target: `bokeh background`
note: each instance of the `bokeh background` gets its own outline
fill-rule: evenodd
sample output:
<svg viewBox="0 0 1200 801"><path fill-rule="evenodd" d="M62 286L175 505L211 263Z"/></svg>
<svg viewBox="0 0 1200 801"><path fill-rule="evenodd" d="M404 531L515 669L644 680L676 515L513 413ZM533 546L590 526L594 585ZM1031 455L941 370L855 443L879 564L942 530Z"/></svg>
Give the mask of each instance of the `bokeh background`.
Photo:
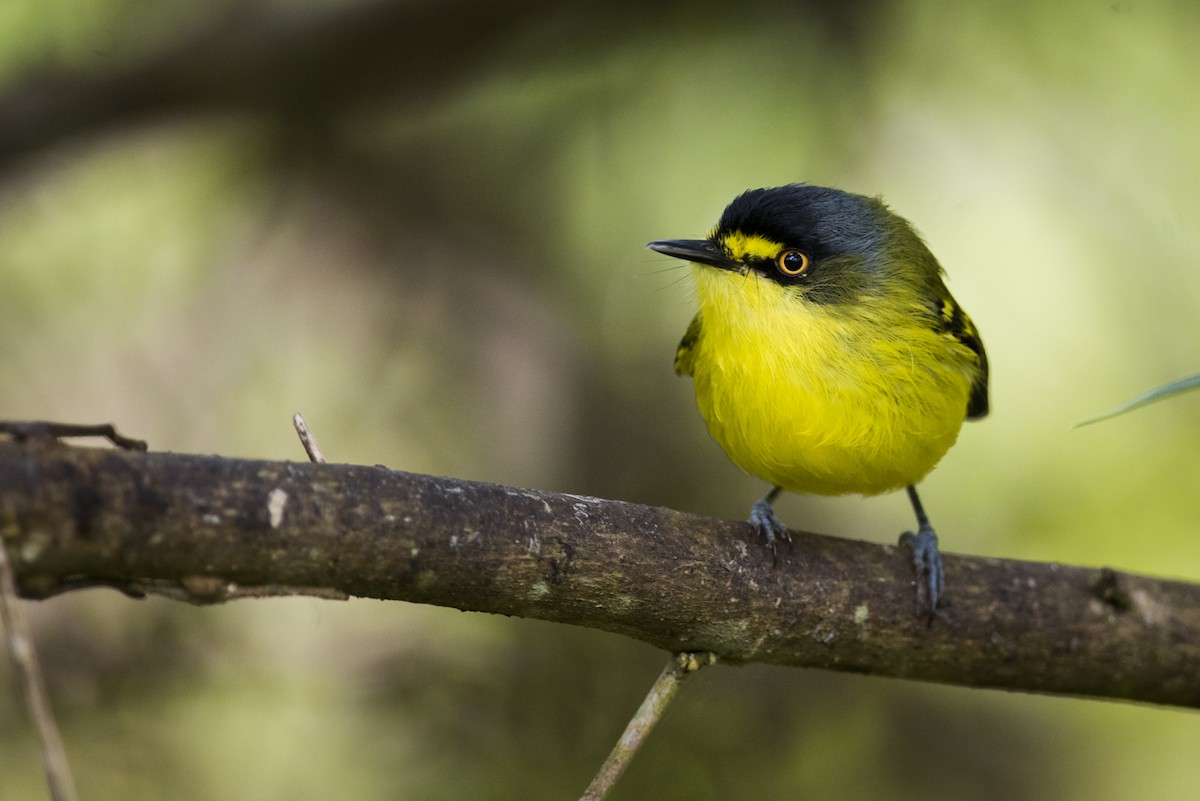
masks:
<svg viewBox="0 0 1200 801"><path fill-rule="evenodd" d="M950 287L983 331L993 370L993 416L970 426L922 490L947 550L1125 569L1200 581L1199 396L1187 396L1090 428L1070 430L1077 420L1200 368L1200 243L1200 4L1123 0L810 3L396 3L91 0L4 0L0 23L0 418L111 422L159 450L303 461L289 418L302 410L332 460L603 496L740 519L764 487L733 468L705 434L687 383L671 374L674 348L693 311L686 271L643 249L649 239L704 235L737 191L800 179L883 196L917 225L950 273ZM660 651L607 633L399 603L269 600L200 609L96 589L28 606L83 799L558 799L578 797L666 659ZM1060 799L1195 798L1200 717L1180 710L963 689L791 669L715 667L694 678L619 786L615 798ZM783 500L780 514L798 528L891 542L911 517L904 497ZM42 798L44 782L33 735L6 661L0 668L0 800Z"/></svg>

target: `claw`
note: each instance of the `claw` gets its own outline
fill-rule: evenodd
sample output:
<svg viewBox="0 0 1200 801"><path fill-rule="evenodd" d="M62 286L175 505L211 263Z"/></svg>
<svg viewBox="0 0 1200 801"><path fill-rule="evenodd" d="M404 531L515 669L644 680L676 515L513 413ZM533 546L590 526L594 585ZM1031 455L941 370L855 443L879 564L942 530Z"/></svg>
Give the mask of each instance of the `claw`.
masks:
<svg viewBox="0 0 1200 801"><path fill-rule="evenodd" d="M792 539L787 528L779 519L773 509L772 502L779 493L781 488L776 487L765 497L756 502L752 507L749 517L749 521L766 541L767 546L771 549L774 567L778 565L778 544L780 540L785 540L792 548Z"/></svg>
<svg viewBox="0 0 1200 801"><path fill-rule="evenodd" d="M765 538L766 542L772 553L773 564L777 566L778 562L778 543L780 539L786 539L790 545L791 539L787 529L778 518L774 512L772 506L764 499L756 502L753 506L748 520L755 528L759 535Z"/></svg>
<svg viewBox="0 0 1200 801"><path fill-rule="evenodd" d="M932 528L925 525L916 532L906 531L900 536L899 543L912 551L918 601L926 612L930 623L934 619L944 586L944 574L942 560L938 546L938 538Z"/></svg>
<svg viewBox="0 0 1200 801"><path fill-rule="evenodd" d="M936 614L938 603L943 593L944 585L944 575L942 559L938 547L938 539L930 523L914 485L908 485L907 492L918 522L918 530L915 534L910 531L902 533L899 544L912 550L918 602L926 609L927 623L931 624Z"/></svg>

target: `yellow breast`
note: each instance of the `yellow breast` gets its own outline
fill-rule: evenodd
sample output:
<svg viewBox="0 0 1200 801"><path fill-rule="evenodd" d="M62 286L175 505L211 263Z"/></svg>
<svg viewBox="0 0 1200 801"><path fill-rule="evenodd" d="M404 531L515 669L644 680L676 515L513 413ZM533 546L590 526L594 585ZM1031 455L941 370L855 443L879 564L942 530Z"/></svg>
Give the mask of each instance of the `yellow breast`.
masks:
<svg viewBox="0 0 1200 801"><path fill-rule="evenodd" d="M798 298L791 289L752 274L742 276L697 265L695 269L701 325L690 359L697 401L709 431L733 461L748 472L793 492L876 494L896 489L924 478L954 442L963 422L976 360L970 349L929 325L928 314L914 299L890 299L885 307L871 302L825 306Z"/></svg>

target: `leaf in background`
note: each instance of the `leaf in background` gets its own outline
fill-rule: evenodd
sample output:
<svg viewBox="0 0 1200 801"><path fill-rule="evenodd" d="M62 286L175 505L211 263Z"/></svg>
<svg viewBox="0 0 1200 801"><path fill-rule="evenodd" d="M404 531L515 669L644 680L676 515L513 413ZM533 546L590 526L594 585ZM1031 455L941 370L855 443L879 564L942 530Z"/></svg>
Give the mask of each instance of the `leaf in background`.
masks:
<svg viewBox="0 0 1200 801"><path fill-rule="evenodd" d="M1075 424L1075 428L1084 426L1111 418L1180 393L1200 387L1200 374L1195 374L1155 389L1135 399L1095 416L1086 419Z"/></svg>

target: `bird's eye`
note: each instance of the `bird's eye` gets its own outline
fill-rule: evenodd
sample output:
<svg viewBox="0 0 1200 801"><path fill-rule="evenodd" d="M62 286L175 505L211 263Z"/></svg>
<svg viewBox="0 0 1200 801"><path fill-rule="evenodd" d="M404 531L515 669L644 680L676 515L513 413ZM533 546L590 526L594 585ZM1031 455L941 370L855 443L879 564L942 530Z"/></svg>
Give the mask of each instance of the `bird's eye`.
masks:
<svg viewBox="0 0 1200 801"><path fill-rule="evenodd" d="M794 277L802 275L808 270L810 262L808 256L799 250L791 249L782 251L776 260L776 264L779 271L785 275Z"/></svg>

